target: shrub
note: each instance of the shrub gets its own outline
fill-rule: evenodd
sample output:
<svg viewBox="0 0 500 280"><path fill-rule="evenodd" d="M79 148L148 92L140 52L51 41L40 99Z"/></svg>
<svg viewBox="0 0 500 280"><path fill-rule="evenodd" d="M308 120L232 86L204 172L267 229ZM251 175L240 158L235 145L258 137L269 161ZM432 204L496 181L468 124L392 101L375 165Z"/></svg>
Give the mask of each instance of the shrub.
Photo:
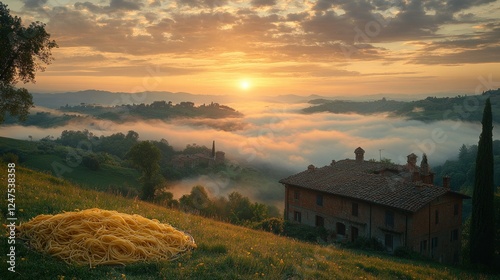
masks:
<svg viewBox="0 0 500 280"><path fill-rule="evenodd" d="M399 246L401 247L397 247L394 251L394 256L400 257L402 258L411 259L413 258L415 253L409 248L404 246Z"/></svg>
<svg viewBox="0 0 500 280"><path fill-rule="evenodd" d="M254 228L259 229L279 235L283 234L284 230L284 220L279 218L268 218L258 223Z"/></svg>
<svg viewBox="0 0 500 280"><path fill-rule="evenodd" d="M43 141L43 139L41 140L37 146L37 149L42 153L46 154L50 154L54 152L55 144L55 143L48 141Z"/></svg>
<svg viewBox="0 0 500 280"><path fill-rule="evenodd" d="M348 247L353 248L367 250L381 251L385 251L386 249L384 245L378 240L376 238L372 238L358 237L355 241L347 244Z"/></svg>
<svg viewBox="0 0 500 280"><path fill-rule="evenodd" d="M88 155L84 156L82 161L83 165L93 171L98 171L100 168L100 164L96 156L94 155Z"/></svg>
<svg viewBox="0 0 500 280"><path fill-rule="evenodd" d="M307 225L301 224L292 223L287 221L284 225L284 235L301 240L311 242L317 242L322 240L326 240L328 233L326 229L322 227L315 227Z"/></svg>
<svg viewBox="0 0 500 280"><path fill-rule="evenodd" d="M11 152L8 152L2 156L3 161L9 163L13 163L17 165L19 162L19 157L18 155Z"/></svg>
<svg viewBox="0 0 500 280"><path fill-rule="evenodd" d="M179 206L179 201L173 198L173 193L162 190L156 190L155 195L153 202L156 204L167 207L172 208L178 208Z"/></svg>

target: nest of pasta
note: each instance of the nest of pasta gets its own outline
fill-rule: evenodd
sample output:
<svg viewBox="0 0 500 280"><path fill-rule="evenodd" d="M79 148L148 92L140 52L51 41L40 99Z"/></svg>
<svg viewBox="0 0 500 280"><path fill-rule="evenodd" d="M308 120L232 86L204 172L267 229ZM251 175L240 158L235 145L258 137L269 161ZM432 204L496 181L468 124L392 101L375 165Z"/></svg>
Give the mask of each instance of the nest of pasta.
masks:
<svg viewBox="0 0 500 280"><path fill-rule="evenodd" d="M170 225L161 223L157 220L152 220L136 214L132 215L94 208L76 212L67 212L55 215L39 215L17 227L18 237L27 240L29 246L37 251L55 256L68 263L94 266L101 265L126 264L139 261L171 260L196 247L195 241L190 235L176 229Z"/></svg>

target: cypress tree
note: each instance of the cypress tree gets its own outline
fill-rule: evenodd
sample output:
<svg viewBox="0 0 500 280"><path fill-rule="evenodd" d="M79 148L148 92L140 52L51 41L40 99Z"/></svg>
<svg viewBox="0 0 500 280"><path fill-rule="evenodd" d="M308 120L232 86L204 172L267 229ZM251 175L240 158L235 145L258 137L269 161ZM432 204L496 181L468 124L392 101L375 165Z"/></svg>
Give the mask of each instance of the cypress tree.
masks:
<svg viewBox="0 0 500 280"><path fill-rule="evenodd" d="M492 116L490 99L488 98L485 105L482 121L482 131L479 141L476 161L475 180L472 202L472 212L470 232L470 259L471 263L489 265L493 259L494 253L494 238L495 234L494 227L494 188L493 177L494 168L492 138Z"/></svg>

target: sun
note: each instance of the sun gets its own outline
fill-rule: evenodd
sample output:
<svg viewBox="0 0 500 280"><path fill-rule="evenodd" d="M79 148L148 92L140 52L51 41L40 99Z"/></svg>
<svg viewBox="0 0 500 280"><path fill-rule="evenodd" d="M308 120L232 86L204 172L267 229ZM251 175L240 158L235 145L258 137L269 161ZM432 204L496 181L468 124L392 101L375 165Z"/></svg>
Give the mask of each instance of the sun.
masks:
<svg viewBox="0 0 500 280"><path fill-rule="evenodd" d="M247 80L241 80L240 83L240 88L244 90L248 90L251 86L250 82Z"/></svg>

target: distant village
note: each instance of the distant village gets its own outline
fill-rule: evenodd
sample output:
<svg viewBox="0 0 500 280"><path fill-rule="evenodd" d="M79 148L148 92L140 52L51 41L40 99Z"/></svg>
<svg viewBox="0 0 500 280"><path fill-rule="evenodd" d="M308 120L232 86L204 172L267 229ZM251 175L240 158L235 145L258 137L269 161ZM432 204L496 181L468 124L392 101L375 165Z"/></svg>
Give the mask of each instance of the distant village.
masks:
<svg viewBox="0 0 500 280"><path fill-rule="evenodd" d="M215 141L213 141L211 151L207 149L206 151L194 154L182 154L174 156L171 161L172 166L176 168L183 168L188 167L192 168L199 167L211 167L219 165L223 165L225 161L225 152L221 151L216 151L215 145Z"/></svg>

